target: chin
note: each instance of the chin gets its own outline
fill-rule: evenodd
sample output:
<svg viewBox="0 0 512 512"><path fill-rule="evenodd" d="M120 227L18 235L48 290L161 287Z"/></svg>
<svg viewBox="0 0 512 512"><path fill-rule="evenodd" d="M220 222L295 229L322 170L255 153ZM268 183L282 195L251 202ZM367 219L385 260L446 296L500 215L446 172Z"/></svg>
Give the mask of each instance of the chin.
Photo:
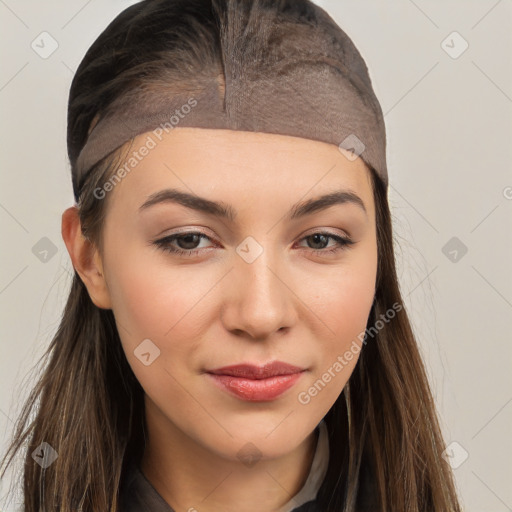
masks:
<svg viewBox="0 0 512 512"><path fill-rule="evenodd" d="M318 422L311 421L311 417L303 421L298 418L282 421L286 415L280 414L278 420L259 421L255 422L253 418L247 417L238 419L232 423L223 423L229 434L223 431L224 435L216 436L214 440L208 435L208 449L215 452L221 457L235 461L251 461L252 459L269 460L284 456L296 449L314 430Z"/></svg>

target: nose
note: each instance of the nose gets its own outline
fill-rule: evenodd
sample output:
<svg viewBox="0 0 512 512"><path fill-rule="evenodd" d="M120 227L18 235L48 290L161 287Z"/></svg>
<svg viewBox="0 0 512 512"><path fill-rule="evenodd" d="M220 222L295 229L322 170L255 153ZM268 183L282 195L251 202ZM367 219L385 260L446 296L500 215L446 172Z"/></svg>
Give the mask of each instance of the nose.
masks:
<svg viewBox="0 0 512 512"><path fill-rule="evenodd" d="M235 334L261 340L268 338L275 332L289 329L294 323L297 317L296 302L299 298L294 294L290 274L283 264L279 264L277 257L270 257L269 251L265 250L253 263L248 263L237 255L235 259L234 268L230 274L230 281L226 289L225 301L222 312L222 321L226 329Z"/></svg>

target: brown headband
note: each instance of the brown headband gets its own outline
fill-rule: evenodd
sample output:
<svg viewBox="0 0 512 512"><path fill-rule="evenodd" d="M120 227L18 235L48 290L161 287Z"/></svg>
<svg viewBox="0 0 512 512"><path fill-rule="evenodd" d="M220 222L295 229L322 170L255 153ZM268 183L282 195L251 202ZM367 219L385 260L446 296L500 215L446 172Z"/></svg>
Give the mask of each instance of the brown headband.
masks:
<svg viewBox="0 0 512 512"><path fill-rule="evenodd" d="M374 169L387 186L388 180L386 161L386 136L382 110L373 90L365 62L350 39L323 10L314 6L322 23L315 26L300 25L290 39L285 52L281 51L278 58L272 58L271 48L259 59L233 51L223 55L224 73L202 77L194 82L188 79L188 85L154 81L142 89L133 89L110 105L107 112L93 128L76 162L77 183L81 181L91 167L135 136L152 131L152 138L156 143L163 134L177 127L192 127L249 131L288 135L330 143L352 152L353 159L359 156Z"/></svg>

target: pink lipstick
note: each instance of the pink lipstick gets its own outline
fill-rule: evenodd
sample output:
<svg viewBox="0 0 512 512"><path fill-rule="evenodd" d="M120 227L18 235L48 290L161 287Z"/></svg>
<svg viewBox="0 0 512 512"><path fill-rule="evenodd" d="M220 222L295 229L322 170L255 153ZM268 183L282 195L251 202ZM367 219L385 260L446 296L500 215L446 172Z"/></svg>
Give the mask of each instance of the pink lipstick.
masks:
<svg viewBox="0 0 512 512"><path fill-rule="evenodd" d="M241 399L248 401L270 401L275 399L289 389L298 381L305 370L301 368L280 361L276 361L261 366L250 364L245 364L233 365L206 371L218 386Z"/></svg>

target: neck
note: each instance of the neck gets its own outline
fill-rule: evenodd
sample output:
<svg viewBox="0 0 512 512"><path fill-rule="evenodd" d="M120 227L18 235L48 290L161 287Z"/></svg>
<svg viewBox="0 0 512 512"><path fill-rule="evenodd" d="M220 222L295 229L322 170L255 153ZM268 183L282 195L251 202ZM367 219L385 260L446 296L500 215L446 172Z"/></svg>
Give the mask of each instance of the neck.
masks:
<svg viewBox="0 0 512 512"><path fill-rule="evenodd" d="M261 512L261 510L277 512L298 493L303 486L309 474L317 443L317 435L314 431L293 451L279 458L267 460L262 459L253 465L224 458L199 444L156 410L156 406L148 400L146 410L146 422L148 430L148 441L141 462L141 471L160 495L175 511L228 512Z"/></svg>

